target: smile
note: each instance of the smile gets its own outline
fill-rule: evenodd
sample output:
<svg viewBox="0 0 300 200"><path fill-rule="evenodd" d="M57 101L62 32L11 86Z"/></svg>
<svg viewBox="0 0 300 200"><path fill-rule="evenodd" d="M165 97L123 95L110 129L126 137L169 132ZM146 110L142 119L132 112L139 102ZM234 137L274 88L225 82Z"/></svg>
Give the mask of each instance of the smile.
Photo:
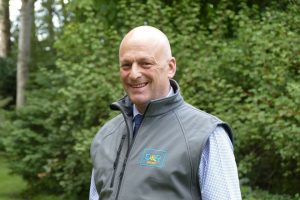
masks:
<svg viewBox="0 0 300 200"><path fill-rule="evenodd" d="M134 88L141 88L146 86L148 84L146 83L141 83L137 84L132 84L131 87Z"/></svg>

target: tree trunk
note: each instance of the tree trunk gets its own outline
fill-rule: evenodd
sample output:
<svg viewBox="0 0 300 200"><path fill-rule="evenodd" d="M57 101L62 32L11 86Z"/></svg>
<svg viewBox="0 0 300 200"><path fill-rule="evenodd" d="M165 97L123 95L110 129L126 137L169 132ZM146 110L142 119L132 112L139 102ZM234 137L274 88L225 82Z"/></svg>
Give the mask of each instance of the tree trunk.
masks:
<svg viewBox="0 0 300 200"><path fill-rule="evenodd" d="M0 0L0 58L5 58L8 56L10 48L10 29L9 10L9 0Z"/></svg>
<svg viewBox="0 0 300 200"><path fill-rule="evenodd" d="M17 94L16 107L19 108L25 105L25 90L28 77L28 72L31 50L31 40L32 22L33 24L32 18L32 14L34 6L34 0L22 0L22 5L20 15L20 23L19 30L20 28L19 36L18 51L17 72Z"/></svg>
<svg viewBox="0 0 300 200"><path fill-rule="evenodd" d="M54 12L52 7L54 6L54 0L47 0L45 4L45 8L47 9L48 15L46 18L46 22L48 25L48 31L50 40L53 40L54 42L54 29L53 18ZM51 45L52 47L52 44Z"/></svg>

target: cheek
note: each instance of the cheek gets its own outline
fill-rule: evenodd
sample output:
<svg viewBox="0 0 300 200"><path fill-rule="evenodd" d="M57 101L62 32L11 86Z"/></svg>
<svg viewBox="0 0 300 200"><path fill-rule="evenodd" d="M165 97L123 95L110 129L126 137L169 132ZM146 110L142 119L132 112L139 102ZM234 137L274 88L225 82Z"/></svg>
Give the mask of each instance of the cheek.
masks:
<svg viewBox="0 0 300 200"><path fill-rule="evenodd" d="M126 78L128 73L124 72L125 71L120 71L119 75L121 80L127 79Z"/></svg>

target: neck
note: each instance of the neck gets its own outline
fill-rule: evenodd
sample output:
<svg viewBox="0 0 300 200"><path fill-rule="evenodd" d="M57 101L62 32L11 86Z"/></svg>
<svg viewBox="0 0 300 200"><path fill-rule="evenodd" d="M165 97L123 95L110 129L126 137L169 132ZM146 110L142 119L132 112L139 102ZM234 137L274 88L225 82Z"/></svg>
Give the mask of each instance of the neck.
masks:
<svg viewBox="0 0 300 200"><path fill-rule="evenodd" d="M146 105L135 105L136 110L138 113L143 115L146 109L148 104L144 104Z"/></svg>
<svg viewBox="0 0 300 200"><path fill-rule="evenodd" d="M139 105L134 105L136 110L139 114L144 114L145 111L149 103L145 103L147 104ZM163 97L156 99L154 100L162 99L173 95L174 93L174 91L172 87L170 86L172 85L170 85L168 93L167 92L164 96L163 94Z"/></svg>

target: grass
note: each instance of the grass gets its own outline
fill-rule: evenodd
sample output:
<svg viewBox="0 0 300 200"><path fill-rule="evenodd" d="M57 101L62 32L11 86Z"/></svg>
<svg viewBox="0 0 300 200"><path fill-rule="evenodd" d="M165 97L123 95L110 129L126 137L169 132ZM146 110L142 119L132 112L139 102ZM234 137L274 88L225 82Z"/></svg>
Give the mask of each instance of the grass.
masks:
<svg viewBox="0 0 300 200"><path fill-rule="evenodd" d="M0 155L0 200L17 200L22 199L21 193L25 190L26 186L26 183L18 176L9 174L9 169L8 169L6 160Z"/></svg>
<svg viewBox="0 0 300 200"><path fill-rule="evenodd" d="M2 157L4 156L0 154L0 200L62 200L62 199L56 196L48 195L38 195L32 198L26 197L25 193L24 192L26 188L26 183L24 182L20 176L10 174L10 172L7 165L7 161Z"/></svg>

